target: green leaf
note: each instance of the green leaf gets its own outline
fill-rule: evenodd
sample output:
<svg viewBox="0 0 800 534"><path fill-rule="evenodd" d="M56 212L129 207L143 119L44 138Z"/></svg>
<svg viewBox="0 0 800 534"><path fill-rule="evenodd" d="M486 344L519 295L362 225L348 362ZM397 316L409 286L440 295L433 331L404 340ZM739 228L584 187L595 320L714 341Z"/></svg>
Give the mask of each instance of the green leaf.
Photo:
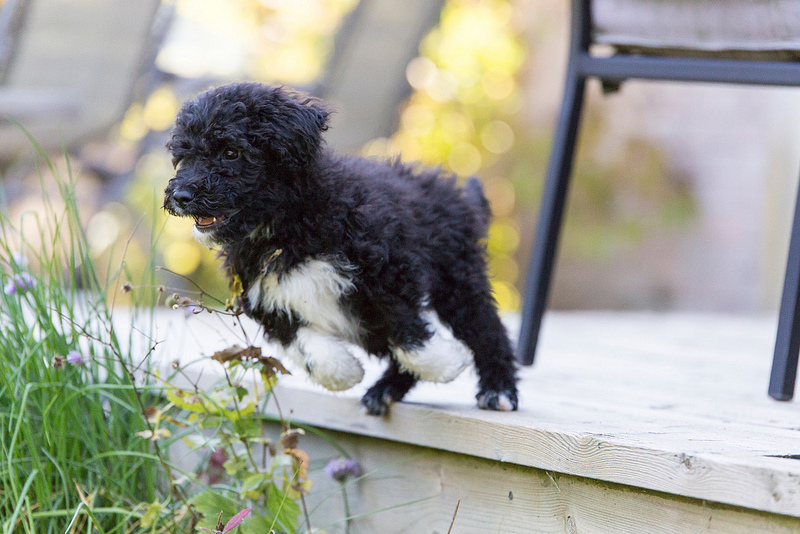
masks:
<svg viewBox="0 0 800 534"><path fill-rule="evenodd" d="M236 534L264 534L269 532L271 520L264 516L259 514L251 513L240 525Z"/></svg>
<svg viewBox="0 0 800 534"><path fill-rule="evenodd" d="M241 508L239 503L212 491L207 491L190 498L189 503L193 505L197 511L203 515L203 518L198 522L197 527L202 527L215 529L217 525L216 520L221 511L224 517L233 517Z"/></svg>
<svg viewBox="0 0 800 534"><path fill-rule="evenodd" d="M162 511L163 507L161 503L156 501L148 505L148 506L146 511L140 520L141 527L145 528L149 528L156 524L156 521L160 518Z"/></svg>
<svg viewBox="0 0 800 534"><path fill-rule="evenodd" d="M223 466L227 474L232 476L237 474L242 470L246 468L246 460L241 457L236 456L230 458L224 462Z"/></svg>
<svg viewBox="0 0 800 534"><path fill-rule="evenodd" d="M295 501L288 497L286 493L273 483L269 486L267 500L267 513L274 518L275 523L273 528L292 534L295 532L298 526L298 518L301 512L299 504Z"/></svg>
<svg viewBox="0 0 800 534"><path fill-rule="evenodd" d="M166 392L167 399L178 407L190 411L203 413L207 411L201 397L197 394L178 389L167 389Z"/></svg>
<svg viewBox="0 0 800 534"><path fill-rule="evenodd" d="M236 515L243 507L241 503L223 496L212 491L207 491L192 497L189 501L203 516L196 528L206 528L215 529L218 516L221 510L223 520L228 520ZM248 517L240 524L237 530L237 534L268 534L272 520L253 510ZM294 530L287 533L294 534Z"/></svg>
<svg viewBox="0 0 800 534"><path fill-rule="evenodd" d="M213 401L209 396L199 394L194 392L177 389L167 389L166 393L167 399L179 408L192 412L203 414L222 416L232 422L251 415L255 410L255 405L252 401L238 409L224 409L225 404L233 398L224 392L220 391L215 392ZM233 390L234 396L237 392Z"/></svg>
<svg viewBox="0 0 800 534"><path fill-rule="evenodd" d="M256 472L258 473L251 473L245 477L240 487L240 496L254 500L259 499L272 482L272 477L270 473Z"/></svg>
<svg viewBox="0 0 800 534"><path fill-rule="evenodd" d="M260 437L262 434L262 428L260 419L250 417L252 418L244 418L236 420L233 424L233 430L239 439L256 438Z"/></svg>

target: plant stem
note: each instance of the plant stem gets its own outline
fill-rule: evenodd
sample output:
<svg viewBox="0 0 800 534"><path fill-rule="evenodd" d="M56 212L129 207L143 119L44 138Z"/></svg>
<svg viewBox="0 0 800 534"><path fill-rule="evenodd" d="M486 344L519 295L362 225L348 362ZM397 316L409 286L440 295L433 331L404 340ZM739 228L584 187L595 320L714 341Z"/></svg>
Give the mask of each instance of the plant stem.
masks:
<svg viewBox="0 0 800 534"><path fill-rule="evenodd" d="M310 519L304 496L302 492L300 493L301 503L308 533L311 534L311 526Z"/></svg>
<svg viewBox="0 0 800 534"><path fill-rule="evenodd" d="M349 534L350 530L350 525L351 521L350 516L351 515L349 506L349 502L347 496L346 487L344 483L340 483L343 498L345 517L345 534Z"/></svg>

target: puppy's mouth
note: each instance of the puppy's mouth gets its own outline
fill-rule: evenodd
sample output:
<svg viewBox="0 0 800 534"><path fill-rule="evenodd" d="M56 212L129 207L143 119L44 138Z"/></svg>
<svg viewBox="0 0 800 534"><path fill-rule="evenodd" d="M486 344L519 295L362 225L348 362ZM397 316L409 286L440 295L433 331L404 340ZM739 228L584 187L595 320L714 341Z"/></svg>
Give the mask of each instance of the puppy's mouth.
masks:
<svg viewBox="0 0 800 534"><path fill-rule="evenodd" d="M201 231L210 231L219 227L224 224L225 218L221 216L196 216L195 219L195 228Z"/></svg>

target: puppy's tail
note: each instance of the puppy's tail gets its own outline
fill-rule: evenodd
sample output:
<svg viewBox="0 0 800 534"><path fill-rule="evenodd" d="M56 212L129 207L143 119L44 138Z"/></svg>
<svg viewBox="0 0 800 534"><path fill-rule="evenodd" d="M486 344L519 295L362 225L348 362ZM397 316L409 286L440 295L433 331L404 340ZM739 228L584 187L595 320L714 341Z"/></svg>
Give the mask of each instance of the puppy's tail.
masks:
<svg viewBox="0 0 800 534"><path fill-rule="evenodd" d="M485 235L487 233L491 217L491 211L489 203L484 194L483 187L479 179L473 176L467 179L464 184L464 195L466 199L473 208L473 212L476 218L476 225L478 230L481 235Z"/></svg>

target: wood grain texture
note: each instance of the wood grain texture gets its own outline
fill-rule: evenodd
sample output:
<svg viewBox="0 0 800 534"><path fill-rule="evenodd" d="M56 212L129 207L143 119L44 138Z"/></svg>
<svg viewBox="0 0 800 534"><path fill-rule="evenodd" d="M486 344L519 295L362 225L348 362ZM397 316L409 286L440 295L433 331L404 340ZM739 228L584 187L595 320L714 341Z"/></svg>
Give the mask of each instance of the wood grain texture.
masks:
<svg viewBox="0 0 800 534"><path fill-rule="evenodd" d="M452 530L453 534L480 533L546 533L685 534L702 532L739 534L762 533L790 533L800 531L800 519L746 510L547 471L350 434L330 432L328 436L360 462L365 472L363 479L349 482L346 487L352 515L351 533L447 533L456 505L460 502ZM322 528L330 534L344 532L342 499L339 486L318 470L312 470L311 479L314 483L308 502L312 526ZM299 444L318 462L337 454L328 442L307 434Z"/></svg>
<svg viewBox="0 0 800 534"><path fill-rule="evenodd" d="M800 517L800 410L797 402L779 403L766 396L775 324L775 319L678 314L561 313L546 316L536 365L520 372L521 405L517 413L497 413L478 410L475 405L476 377L469 372L448 385L420 384L384 418L363 416L357 399L381 372L381 363L365 357L366 375L363 383L346 393L333 394L310 384L301 369L282 380L276 391L283 411L297 421L328 429L494 461L500 472L508 464L771 513ZM162 353L187 360L212 353L230 340L229 330L210 327L192 318L185 323L186 334L178 335L175 326L166 327L178 344L158 346ZM202 362L189 368L209 381L214 368ZM578 532L586 531L574 514L574 525ZM561 518L560 533L572 527ZM509 329L513 331L515 318L509 318Z"/></svg>

